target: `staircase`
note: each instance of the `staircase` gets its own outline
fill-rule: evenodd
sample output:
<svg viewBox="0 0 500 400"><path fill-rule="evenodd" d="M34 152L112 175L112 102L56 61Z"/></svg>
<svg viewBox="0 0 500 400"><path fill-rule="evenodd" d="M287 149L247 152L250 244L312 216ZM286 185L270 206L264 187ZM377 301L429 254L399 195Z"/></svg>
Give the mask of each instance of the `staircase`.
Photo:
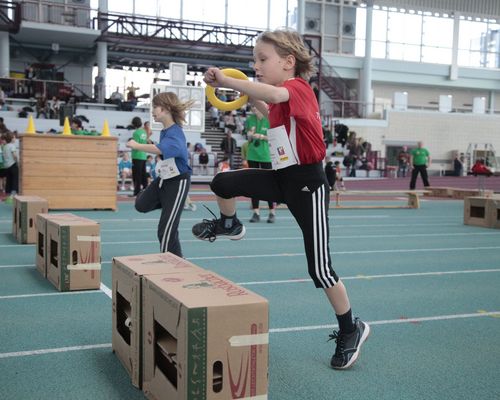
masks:
<svg viewBox="0 0 500 400"><path fill-rule="evenodd" d="M206 144L211 146L211 151L217 154L217 162L222 161L224 154L221 149L220 145L225 136L224 129L217 127L212 127L212 119L209 113L205 113L205 131L201 133L201 137L205 140ZM236 153L233 158L235 167L240 169L241 165L241 152L239 147L237 147Z"/></svg>
<svg viewBox="0 0 500 400"><path fill-rule="evenodd" d="M324 92L331 100L333 104L331 115L338 118L359 118L360 116L357 91L349 86L349 85L321 55L321 39L318 37L308 37L307 34L304 38L304 42L309 49L311 54L314 56L317 67L317 75L310 80L316 83L320 90Z"/></svg>

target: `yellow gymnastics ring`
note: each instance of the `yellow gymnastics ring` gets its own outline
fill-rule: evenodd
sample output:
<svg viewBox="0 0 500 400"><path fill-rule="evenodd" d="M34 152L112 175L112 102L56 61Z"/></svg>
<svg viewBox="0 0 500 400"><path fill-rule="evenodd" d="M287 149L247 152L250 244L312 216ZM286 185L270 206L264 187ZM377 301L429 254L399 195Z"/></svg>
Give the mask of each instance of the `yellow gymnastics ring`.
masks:
<svg viewBox="0 0 500 400"><path fill-rule="evenodd" d="M216 97L215 92L215 88L207 84L206 91L206 95L209 102L218 109L222 111L230 111L235 110L240 108L248 102L248 96L246 95L241 97L236 100L228 102L222 101ZM229 68L220 70L227 76L232 77L237 79L248 80L248 77L242 72L236 69Z"/></svg>

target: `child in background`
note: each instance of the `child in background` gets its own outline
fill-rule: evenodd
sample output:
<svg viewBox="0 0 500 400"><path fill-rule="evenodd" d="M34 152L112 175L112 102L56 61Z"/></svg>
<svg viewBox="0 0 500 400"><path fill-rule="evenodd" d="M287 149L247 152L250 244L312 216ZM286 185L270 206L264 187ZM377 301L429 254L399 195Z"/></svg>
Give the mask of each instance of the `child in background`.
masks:
<svg viewBox="0 0 500 400"><path fill-rule="evenodd" d="M126 179L130 179L132 176L132 163L130 160L130 156L128 152L124 152L118 166L121 180L121 185L120 190L124 191L125 189L125 183ZM130 189L133 190L133 184Z"/></svg>
<svg viewBox="0 0 500 400"><path fill-rule="evenodd" d="M158 144L140 144L133 139L127 142L127 147L137 150L163 156L162 160L156 167L156 171L159 176L137 196L135 203L136 210L144 213L159 209L161 209L161 213L157 233L161 252L170 252L182 258L182 251L179 237L178 228L183 207L189 190L191 178L191 169L188 164L188 155L185 135L181 125L185 122L187 108L191 107L194 101L181 102L177 95L171 92L164 92L156 95L152 101L152 114L155 121L162 123L164 128L160 133L160 139Z"/></svg>
<svg viewBox="0 0 500 400"><path fill-rule="evenodd" d="M269 120L271 129L267 131L269 138L277 144L271 148L274 169L241 169L217 174L211 182L211 189L216 195L221 217L211 220L206 220L193 226L192 231L197 239L213 241L219 236L239 241L245 234L245 228L236 216L236 197L242 196L286 204L302 230L309 273L316 287L323 289L334 310L339 326L339 331L334 331L330 338L336 340L336 348L330 362L331 367L338 369L349 368L357 359L362 345L370 333L370 326L357 318L353 321L350 303L345 287L333 269L329 246L329 226L328 222L329 190L323 166L325 151L319 107L314 93L307 80L314 70L312 58L298 33L284 30L262 32L259 36L254 49L254 66L257 82L237 79L227 76L217 68L209 68L205 74L205 82L214 87L230 88L248 95L254 104Z"/></svg>
<svg viewBox="0 0 500 400"><path fill-rule="evenodd" d="M8 131L3 134L5 144L3 147L3 166L5 170L6 181L5 188L5 192L8 197L4 201L9 204L13 203L13 198L18 192L18 157L15 144L16 138L12 132Z"/></svg>
<svg viewBox="0 0 500 400"><path fill-rule="evenodd" d="M343 190L347 189L345 187L343 178L341 174L342 174L342 169L340 163L340 161L336 161L334 162L335 172L335 190Z"/></svg>

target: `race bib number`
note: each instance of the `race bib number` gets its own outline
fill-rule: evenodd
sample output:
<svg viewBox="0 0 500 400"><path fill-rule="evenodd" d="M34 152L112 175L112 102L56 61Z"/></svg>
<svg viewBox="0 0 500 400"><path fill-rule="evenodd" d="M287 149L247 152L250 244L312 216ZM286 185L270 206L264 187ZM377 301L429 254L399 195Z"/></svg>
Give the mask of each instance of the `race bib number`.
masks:
<svg viewBox="0 0 500 400"><path fill-rule="evenodd" d="M289 166L297 164L297 160L294 153L285 128L283 125L278 127L269 129L267 131L268 140L271 157L272 167L274 170L285 168Z"/></svg>
<svg viewBox="0 0 500 400"><path fill-rule="evenodd" d="M163 180L172 178L177 176L181 174L180 173L176 165L175 160L174 158L170 158L161 161L156 165L155 169L157 176L158 176Z"/></svg>

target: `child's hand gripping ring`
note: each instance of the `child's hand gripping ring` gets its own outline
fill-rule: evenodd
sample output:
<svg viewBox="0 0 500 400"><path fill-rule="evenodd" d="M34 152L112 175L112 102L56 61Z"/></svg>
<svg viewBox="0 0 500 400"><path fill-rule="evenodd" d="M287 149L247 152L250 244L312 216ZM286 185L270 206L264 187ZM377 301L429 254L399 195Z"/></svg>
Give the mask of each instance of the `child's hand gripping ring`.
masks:
<svg viewBox="0 0 500 400"><path fill-rule="evenodd" d="M206 91L206 95L209 102L218 109L222 111L230 111L235 110L240 108L248 102L248 97L247 95L239 97L238 99L233 101L227 102L222 101L216 97L215 92L215 88L207 84ZM229 68L220 70L226 75L237 79L248 80L248 77L242 72L236 69Z"/></svg>

